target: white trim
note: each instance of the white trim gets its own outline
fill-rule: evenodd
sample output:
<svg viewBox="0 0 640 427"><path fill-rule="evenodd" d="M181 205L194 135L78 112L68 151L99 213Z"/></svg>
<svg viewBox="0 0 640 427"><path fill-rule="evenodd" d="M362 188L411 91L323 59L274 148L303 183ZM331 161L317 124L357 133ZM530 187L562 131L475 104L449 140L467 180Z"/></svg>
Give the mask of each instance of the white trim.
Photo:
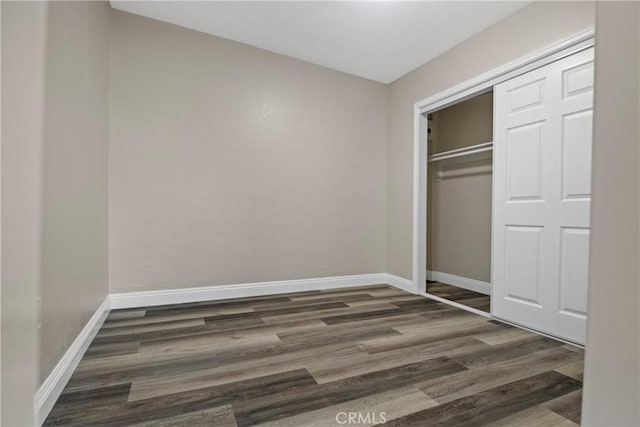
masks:
<svg viewBox="0 0 640 427"><path fill-rule="evenodd" d="M427 126L425 113L429 113L488 91L495 85L524 73L548 64L564 57L593 46L594 42L594 29L590 29L565 40L517 59L418 102L414 103L413 195L413 279L414 287L424 293L427 251L426 239L427 229L426 223L427 191L426 173L427 167Z"/></svg>
<svg viewBox="0 0 640 427"><path fill-rule="evenodd" d="M426 291L426 276L424 275L427 256L426 238L427 228L427 177L427 159L428 151L426 142L428 125L427 120L420 112L418 104L414 105L414 152L413 207L413 276L414 288L421 292Z"/></svg>
<svg viewBox="0 0 640 427"><path fill-rule="evenodd" d="M536 51L495 68L487 72L459 84L446 90L417 102L416 105L421 113L429 112L444 108L452 104L488 91L497 84L567 56L579 51L593 46L595 30L591 28L560 42Z"/></svg>
<svg viewBox="0 0 640 427"><path fill-rule="evenodd" d="M102 325L107 316L110 309L110 299L108 295L103 302L98 308L49 375L34 395L34 409L36 425L38 426L42 425L60 395L84 354L86 350Z"/></svg>
<svg viewBox="0 0 640 427"><path fill-rule="evenodd" d="M111 309L118 309L204 301L278 294L327 289L366 286L387 283L389 276L385 273L370 274L291 280L198 287L153 291L149 291L111 294Z"/></svg>
<svg viewBox="0 0 640 427"><path fill-rule="evenodd" d="M426 271L427 280L430 280L466 289L487 295L491 295L491 284L487 282L446 273L435 271Z"/></svg>
<svg viewBox="0 0 640 427"><path fill-rule="evenodd" d="M416 288L412 280L407 279L394 275L386 273L386 283L397 288L410 293L415 294L419 294L419 292Z"/></svg>
<svg viewBox="0 0 640 427"><path fill-rule="evenodd" d="M437 296L427 293L420 293L419 295L425 296L425 297L466 311L489 318L492 318L491 314L487 312L478 309L450 300Z"/></svg>

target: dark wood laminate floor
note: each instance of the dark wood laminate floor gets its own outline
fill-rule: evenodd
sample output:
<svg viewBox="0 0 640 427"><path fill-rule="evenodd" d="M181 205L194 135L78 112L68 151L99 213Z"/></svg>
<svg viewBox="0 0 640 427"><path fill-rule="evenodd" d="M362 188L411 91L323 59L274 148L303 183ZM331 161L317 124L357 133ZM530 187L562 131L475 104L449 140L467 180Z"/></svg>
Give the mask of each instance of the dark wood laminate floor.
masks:
<svg viewBox="0 0 640 427"><path fill-rule="evenodd" d="M422 426L485 425L503 426L530 425L571 425L579 423L583 353L575 347L499 323L477 315L382 285L367 287L112 311L88 350L47 419L45 425L244 426L343 426L351 413L358 425Z"/></svg>
<svg viewBox="0 0 640 427"><path fill-rule="evenodd" d="M427 281L427 293L452 301L490 313L490 296L477 292L434 281Z"/></svg>

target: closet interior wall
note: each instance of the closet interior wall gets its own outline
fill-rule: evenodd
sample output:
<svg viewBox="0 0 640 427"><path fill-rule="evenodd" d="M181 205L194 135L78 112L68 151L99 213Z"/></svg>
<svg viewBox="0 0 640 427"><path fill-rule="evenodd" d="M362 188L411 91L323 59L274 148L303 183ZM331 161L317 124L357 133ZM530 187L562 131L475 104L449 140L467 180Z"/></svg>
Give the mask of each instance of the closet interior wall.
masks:
<svg viewBox="0 0 640 427"><path fill-rule="evenodd" d="M491 258L492 188L491 158L490 153L479 160L474 156L459 158L454 161L444 161L429 163L427 178L427 272L444 273L490 283ZM493 92L488 92L440 110L431 114L428 121L430 129L428 147L429 156L435 154L493 141ZM440 182L435 182L438 169L446 174Z"/></svg>

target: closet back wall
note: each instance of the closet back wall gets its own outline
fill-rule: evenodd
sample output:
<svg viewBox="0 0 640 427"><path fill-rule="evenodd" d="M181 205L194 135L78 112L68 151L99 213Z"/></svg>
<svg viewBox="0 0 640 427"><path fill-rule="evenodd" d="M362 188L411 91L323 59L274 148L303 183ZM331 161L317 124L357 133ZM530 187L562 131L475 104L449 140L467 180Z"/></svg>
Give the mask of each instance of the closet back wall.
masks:
<svg viewBox="0 0 640 427"><path fill-rule="evenodd" d="M428 176L427 243L427 269L429 270L487 282L491 282L491 236L492 188L491 159L448 165L444 162L441 166L442 170L456 173L455 177L446 178L438 183L434 183L434 175L438 165L434 163L429 164ZM430 154L493 141L493 93L489 92L434 113L430 125L433 129L429 146Z"/></svg>
<svg viewBox="0 0 640 427"><path fill-rule="evenodd" d="M387 93L384 85L216 37L123 12L113 11L110 80L110 292L122 292L385 272Z"/></svg>

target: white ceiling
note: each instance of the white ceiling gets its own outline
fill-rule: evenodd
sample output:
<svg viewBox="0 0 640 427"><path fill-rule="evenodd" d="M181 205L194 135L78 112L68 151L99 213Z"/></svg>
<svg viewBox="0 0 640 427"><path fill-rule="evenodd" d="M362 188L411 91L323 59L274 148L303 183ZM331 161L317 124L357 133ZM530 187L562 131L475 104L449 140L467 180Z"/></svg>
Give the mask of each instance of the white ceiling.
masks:
<svg viewBox="0 0 640 427"><path fill-rule="evenodd" d="M310 1L290 2L200 1L144 1L110 0L113 8L167 22L240 42L380 82L389 83L526 5L530 1L430 1L416 2L394 1Z"/></svg>

